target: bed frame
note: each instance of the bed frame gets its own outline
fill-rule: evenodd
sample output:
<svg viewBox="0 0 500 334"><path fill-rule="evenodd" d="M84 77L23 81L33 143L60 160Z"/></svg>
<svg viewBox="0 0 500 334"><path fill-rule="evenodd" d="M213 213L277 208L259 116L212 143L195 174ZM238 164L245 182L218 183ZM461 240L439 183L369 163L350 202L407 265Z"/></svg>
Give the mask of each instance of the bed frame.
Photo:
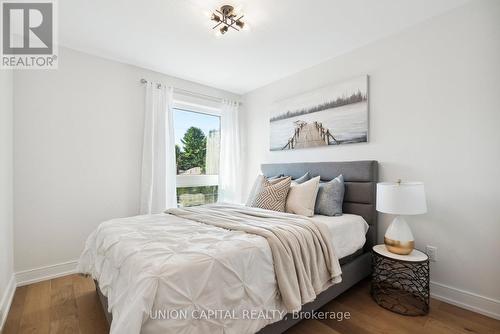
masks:
<svg viewBox="0 0 500 334"><path fill-rule="evenodd" d="M330 181L342 173L345 183L345 191L343 207L343 212L362 216L370 226L366 236L367 239L363 249L348 257L341 259L342 277L342 282L334 285L320 294L314 301L304 305L301 311L308 312L317 310L357 283L371 274L371 248L377 243L376 184L378 180L378 161L352 161L350 162L326 162L262 164L261 168L264 175L269 177L283 174L297 178L309 172L312 177L320 175L322 181ZM282 333L300 321L289 316L279 321L268 325L259 331L258 334L273 334ZM97 291L108 322L111 325L112 316L107 310L107 299L101 292L97 281L95 282Z"/></svg>

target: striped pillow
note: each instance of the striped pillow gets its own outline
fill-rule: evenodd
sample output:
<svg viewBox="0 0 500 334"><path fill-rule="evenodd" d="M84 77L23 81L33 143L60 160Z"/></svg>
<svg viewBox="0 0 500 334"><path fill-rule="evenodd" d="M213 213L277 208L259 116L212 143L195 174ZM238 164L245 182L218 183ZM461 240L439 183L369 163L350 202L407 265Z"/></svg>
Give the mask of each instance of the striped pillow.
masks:
<svg viewBox="0 0 500 334"><path fill-rule="evenodd" d="M261 191L256 195L251 206L255 207L274 211L285 212L286 199L290 188L291 182L291 178L287 177L277 182L271 182L266 179L263 184Z"/></svg>

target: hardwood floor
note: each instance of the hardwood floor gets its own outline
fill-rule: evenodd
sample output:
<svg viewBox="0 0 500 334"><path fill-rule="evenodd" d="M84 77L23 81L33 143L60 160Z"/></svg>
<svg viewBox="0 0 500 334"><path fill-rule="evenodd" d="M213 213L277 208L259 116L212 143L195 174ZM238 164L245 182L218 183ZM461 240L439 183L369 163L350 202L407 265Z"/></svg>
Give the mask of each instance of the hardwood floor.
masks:
<svg viewBox="0 0 500 334"><path fill-rule="evenodd" d="M92 334L108 333L109 329L97 295L95 291L95 286L92 280L78 275L72 275L17 288L12 305L5 324L2 334L26 333L39 334L71 333Z"/></svg>
<svg viewBox="0 0 500 334"><path fill-rule="evenodd" d="M435 300L431 300L431 309L429 315L421 317L409 317L396 314L379 307L369 296L369 281L365 280L325 306L321 311L350 312L351 318L343 321L331 320L304 320L286 332L288 334L325 334L414 333L436 333L440 334L453 333L481 333L500 334L500 321L496 320ZM2 334L13 334L22 333L45 334L66 333L95 334L108 333L109 329L91 279L75 275L71 275L18 288L16 293Z"/></svg>

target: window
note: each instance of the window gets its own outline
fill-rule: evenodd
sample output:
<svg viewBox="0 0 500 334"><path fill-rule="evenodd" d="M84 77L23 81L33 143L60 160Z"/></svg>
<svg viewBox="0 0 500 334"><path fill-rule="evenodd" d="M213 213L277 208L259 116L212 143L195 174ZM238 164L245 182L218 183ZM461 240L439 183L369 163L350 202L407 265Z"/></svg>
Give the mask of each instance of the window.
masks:
<svg viewBox="0 0 500 334"><path fill-rule="evenodd" d="M207 111L192 107L179 107L177 104L174 108L174 121L176 149L177 180L177 202L179 206L192 206L213 203L217 202L220 149L220 116L214 111Z"/></svg>

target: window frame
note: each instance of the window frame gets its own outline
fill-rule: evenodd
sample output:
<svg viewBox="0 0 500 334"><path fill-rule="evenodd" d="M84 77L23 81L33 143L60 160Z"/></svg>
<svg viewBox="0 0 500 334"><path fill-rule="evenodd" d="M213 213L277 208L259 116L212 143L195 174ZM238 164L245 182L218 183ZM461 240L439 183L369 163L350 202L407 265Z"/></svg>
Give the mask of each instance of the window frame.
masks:
<svg viewBox="0 0 500 334"><path fill-rule="evenodd" d="M219 174L215 175L176 175L176 188L196 187L209 186L219 186ZM181 100L176 100L175 97L172 106L173 111L178 110L208 115L215 116L219 118L219 132L220 130L220 124L221 112L220 108L200 104ZM219 161L220 159L220 153L219 155Z"/></svg>

